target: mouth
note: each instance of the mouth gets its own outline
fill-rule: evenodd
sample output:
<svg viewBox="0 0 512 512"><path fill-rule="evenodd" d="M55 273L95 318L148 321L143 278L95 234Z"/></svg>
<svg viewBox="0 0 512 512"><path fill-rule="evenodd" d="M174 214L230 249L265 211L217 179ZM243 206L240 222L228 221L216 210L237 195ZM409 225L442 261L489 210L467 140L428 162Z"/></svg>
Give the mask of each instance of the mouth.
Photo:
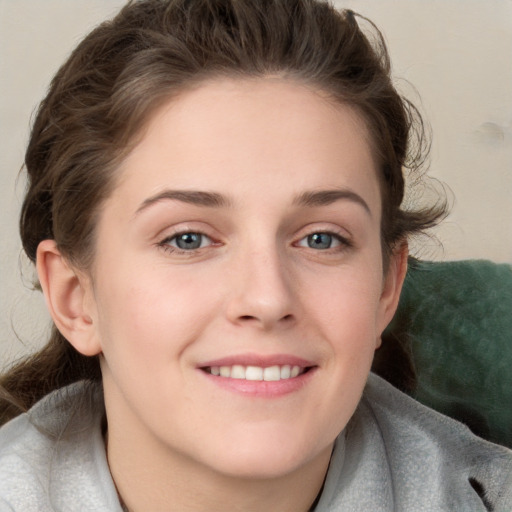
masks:
<svg viewBox="0 0 512 512"><path fill-rule="evenodd" d="M233 364L235 365L208 366L200 368L202 371L216 377L249 381L257 381L274 382L293 379L301 376L310 371L314 367L310 366L288 365L290 364L281 365L261 366Z"/></svg>

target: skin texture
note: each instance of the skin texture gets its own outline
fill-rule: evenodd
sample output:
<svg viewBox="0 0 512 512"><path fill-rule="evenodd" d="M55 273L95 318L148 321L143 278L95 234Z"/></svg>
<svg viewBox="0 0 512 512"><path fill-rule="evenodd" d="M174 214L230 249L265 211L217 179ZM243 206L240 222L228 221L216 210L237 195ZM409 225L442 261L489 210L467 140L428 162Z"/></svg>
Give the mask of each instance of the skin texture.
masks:
<svg viewBox="0 0 512 512"><path fill-rule="evenodd" d="M395 311L405 270L406 248L398 249L384 272L380 241L381 201L379 183L364 123L350 107L332 103L327 96L296 82L275 78L248 80L218 80L206 82L160 108L149 122L144 136L120 168L117 188L101 209L93 268L87 273L68 267L52 240L41 243L38 254L38 271L53 318L67 339L83 354L101 354L108 424L108 456L113 477L126 504L133 510L166 510L169 503L177 510L224 510L228 502L231 510L307 510L322 486L334 440L351 418L361 395L380 336ZM296 380L254 384L211 376L204 369L216 362L267 365L295 360L299 358L308 371ZM176 234L201 233L199 249L179 249ZM311 236L317 233L328 243L318 246Z"/></svg>

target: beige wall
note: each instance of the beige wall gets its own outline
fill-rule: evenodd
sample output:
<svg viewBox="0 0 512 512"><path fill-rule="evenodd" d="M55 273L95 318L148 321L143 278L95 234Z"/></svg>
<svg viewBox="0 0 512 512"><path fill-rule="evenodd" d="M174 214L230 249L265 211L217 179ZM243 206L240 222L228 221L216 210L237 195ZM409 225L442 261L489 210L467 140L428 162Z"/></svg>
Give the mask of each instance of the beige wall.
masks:
<svg viewBox="0 0 512 512"><path fill-rule="evenodd" d="M431 174L445 182L453 192L455 200L451 215L438 232L445 250L426 254L441 259L487 258L496 261L512 263L512 1L505 0L337 0L336 4L347 6L370 17L384 32L393 60L395 75L411 82L416 88L433 131Z"/></svg>
<svg viewBox="0 0 512 512"><path fill-rule="evenodd" d="M455 197L452 215L438 233L444 247L443 251L429 246L422 249L423 256L441 259L484 258L512 264L512 2L508 0L339 0L335 4L349 7L370 17L383 31L390 48L396 76L410 81L416 88L434 132L432 175L446 182ZM23 190L23 182L16 183L17 172L22 163L30 117L58 66L84 33L123 3L119 0L0 0L0 201L3 207L0 223L0 360L7 360L44 339L47 320L42 297L26 288L31 278L30 268L25 268L23 280L20 274L20 245L17 233L17 217ZM397 81L403 91L413 92L403 81Z"/></svg>

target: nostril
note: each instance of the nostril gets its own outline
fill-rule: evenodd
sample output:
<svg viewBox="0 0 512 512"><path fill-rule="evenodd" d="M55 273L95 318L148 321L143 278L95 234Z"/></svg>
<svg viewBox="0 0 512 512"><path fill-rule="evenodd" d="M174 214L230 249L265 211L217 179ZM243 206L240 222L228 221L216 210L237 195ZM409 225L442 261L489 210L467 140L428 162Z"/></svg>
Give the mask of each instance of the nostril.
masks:
<svg viewBox="0 0 512 512"><path fill-rule="evenodd" d="M245 321L249 321L258 320L258 316L248 315L241 315L238 320ZM286 314L279 320L284 321L289 321L293 320L294 316L291 314Z"/></svg>

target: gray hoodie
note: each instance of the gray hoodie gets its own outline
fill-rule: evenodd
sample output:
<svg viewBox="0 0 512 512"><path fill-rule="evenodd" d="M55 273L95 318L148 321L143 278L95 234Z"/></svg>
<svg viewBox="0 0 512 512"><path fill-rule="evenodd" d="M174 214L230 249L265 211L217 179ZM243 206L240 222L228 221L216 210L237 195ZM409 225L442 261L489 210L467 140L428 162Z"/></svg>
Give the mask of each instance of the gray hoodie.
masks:
<svg viewBox="0 0 512 512"><path fill-rule="evenodd" d="M437 511L475 512L479 511L512 512L512 451L477 438L464 426L421 405L375 375L370 375L363 397L351 421L337 439L322 493L314 512L387 511L428 512ZM0 429L0 511L33 512L59 511L72 512L122 512L108 467L101 427L104 412L101 389L79 383L53 393L34 406L29 413L19 416Z"/></svg>

